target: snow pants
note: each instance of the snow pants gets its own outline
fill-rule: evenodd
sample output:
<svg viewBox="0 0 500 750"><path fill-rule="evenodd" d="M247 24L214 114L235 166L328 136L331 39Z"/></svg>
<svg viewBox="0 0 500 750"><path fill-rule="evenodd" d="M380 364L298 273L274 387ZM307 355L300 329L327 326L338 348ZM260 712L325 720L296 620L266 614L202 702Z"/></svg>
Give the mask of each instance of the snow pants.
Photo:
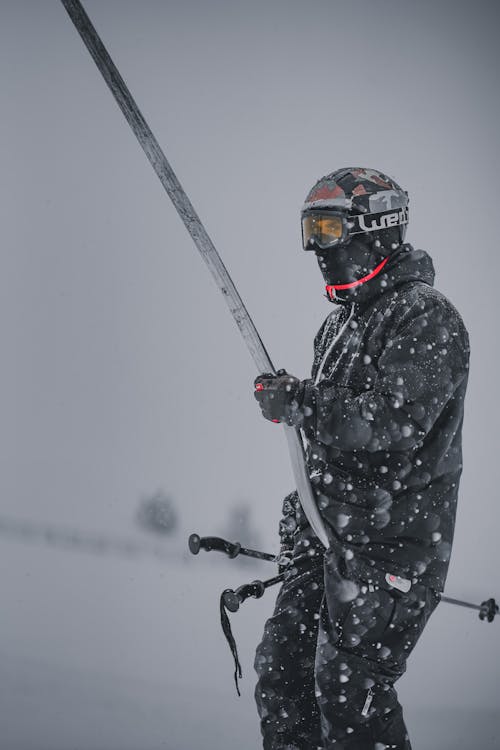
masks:
<svg viewBox="0 0 500 750"><path fill-rule="evenodd" d="M428 619L440 600L440 593L421 584L414 584L407 594L388 586L376 588L362 580L346 580L342 564L335 552L328 550L325 555L319 554L292 570L280 589L273 616L266 622L263 639L257 649L255 663L258 679L255 694L265 750L412 750L394 684L405 671L407 658L421 634Z"/></svg>

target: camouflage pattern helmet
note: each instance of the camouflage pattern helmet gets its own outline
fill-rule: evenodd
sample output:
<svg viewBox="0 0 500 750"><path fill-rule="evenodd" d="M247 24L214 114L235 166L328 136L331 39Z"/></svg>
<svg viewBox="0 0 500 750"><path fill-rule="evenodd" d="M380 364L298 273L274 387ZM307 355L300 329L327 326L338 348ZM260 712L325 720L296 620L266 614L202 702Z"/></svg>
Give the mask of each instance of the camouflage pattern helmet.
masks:
<svg viewBox="0 0 500 750"><path fill-rule="evenodd" d="M320 179L308 193L302 210L319 209L345 209L351 214L374 214L392 210L406 209L408 205L408 194L391 178L377 170L357 167L350 167L337 170Z"/></svg>

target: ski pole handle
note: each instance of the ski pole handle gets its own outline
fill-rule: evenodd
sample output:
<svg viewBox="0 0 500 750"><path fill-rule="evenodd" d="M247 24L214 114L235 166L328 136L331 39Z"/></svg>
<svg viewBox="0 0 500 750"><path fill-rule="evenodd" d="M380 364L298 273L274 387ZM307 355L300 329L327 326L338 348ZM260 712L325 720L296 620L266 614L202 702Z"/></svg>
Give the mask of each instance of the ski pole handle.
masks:
<svg viewBox="0 0 500 750"><path fill-rule="evenodd" d="M284 580L284 573L265 581L257 580L250 583L242 585L235 590L227 589L222 593L222 600L225 606L229 611L234 612L238 611L241 604L250 597L258 599L262 597L267 588Z"/></svg>
<svg viewBox="0 0 500 750"><path fill-rule="evenodd" d="M188 545L191 553L197 555L201 549L208 551L220 551L232 558L236 557L241 552L241 545L238 543L233 543L218 537L200 537L198 534L194 533L189 536Z"/></svg>
<svg viewBox="0 0 500 750"><path fill-rule="evenodd" d="M222 552L230 557L236 557L240 552L242 544L230 542L217 536L200 536L197 534L191 534L188 541L189 549L193 555L197 555L201 548L208 552L214 550L217 552Z"/></svg>
<svg viewBox="0 0 500 750"><path fill-rule="evenodd" d="M207 551L219 551L225 553L231 558L241 555L258 559L274 562L279 562L279 558L272 554L246 548L237 542L233 543L218 537L201 537L195 533L190 535L188 542L189 548L192 554L198 554L200 549Z"/></svg>
<svg viewBox="0 0 500 750"><path fill-rule="evenodd" d="M496 616L499 612L499 607L496 603L495 598L491 598L487 600L482 602L479 608L479 616L480 620L485 620L492 623Z"/></svg>

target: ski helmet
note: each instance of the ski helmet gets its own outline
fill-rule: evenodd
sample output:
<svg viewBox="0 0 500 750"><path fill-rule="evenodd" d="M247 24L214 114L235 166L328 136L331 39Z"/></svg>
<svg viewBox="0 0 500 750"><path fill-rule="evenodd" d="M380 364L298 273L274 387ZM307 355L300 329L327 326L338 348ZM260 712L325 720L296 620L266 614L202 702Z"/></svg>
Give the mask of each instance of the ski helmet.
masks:
<svg viewBox="0 0 500 750"><path fill-rule="evenodd" d="M302 209L302 230L303 246L305 250L325 249L340 244L345 244L353 235L376 232L379 240L386 247L388 238L397 239L399 244L403 241L408 217L408 194L391 178L376 170L365 168L344 168L335 171L317 181L308 194ZM396 232L385 232L396 227Z"/></svg>
<svg viewBox="0 0 500 750"><path fill-rule="evenodd" d="M333 301L345 301L358 293L361 286L379 274L387 263L392 252L402 244L408 219L408 195L395 181L378 171L364 168L343 168L320 179L309 192L302 210L302 239L304 249L314 251L326 283L327 296Z"/></svg>

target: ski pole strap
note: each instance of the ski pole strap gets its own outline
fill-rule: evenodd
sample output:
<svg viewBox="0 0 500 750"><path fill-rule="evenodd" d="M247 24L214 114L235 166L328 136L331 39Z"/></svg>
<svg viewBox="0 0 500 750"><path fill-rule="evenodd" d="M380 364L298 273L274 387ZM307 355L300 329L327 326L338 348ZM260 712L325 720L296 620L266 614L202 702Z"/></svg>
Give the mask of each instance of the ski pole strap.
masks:
<svg viewBox="0 0 500 750"><path fill-rule="evenodd" d="M226 609L225 600L224 598L226 591L221 594L220 601L220 609L221 625L232 654L234 661L235 668L234 671L234 678L236 689L238 696L241 696L238 680L242 678L242 671L237 650L236 642L232 633L230 622Z"/></svg>
<svg viewBox="0 0 500 750"><path fill-rule="evenodd" d="M227 589L222 592L220 599L220 609L221 625L233 657L235 666L234 677L237 693L239 697L241 694L239 688L238 679L242 679L242 671L239 659L236 642L233 635L229 618L228 611L233 612L238 611L240 604L250 597L257 598L261 598L267 588L283 581L286 573L282 573L274 577L265 581L256 580L248 584L244 584L235 590Z"/></svg>

